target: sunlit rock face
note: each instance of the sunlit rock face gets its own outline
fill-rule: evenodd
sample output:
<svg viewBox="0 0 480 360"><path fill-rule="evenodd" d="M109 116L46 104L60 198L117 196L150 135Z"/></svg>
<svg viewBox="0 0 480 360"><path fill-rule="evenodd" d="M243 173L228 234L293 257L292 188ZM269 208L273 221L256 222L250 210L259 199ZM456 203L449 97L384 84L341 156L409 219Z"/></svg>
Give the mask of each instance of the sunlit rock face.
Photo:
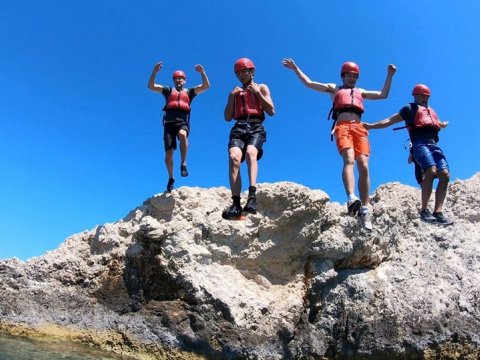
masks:
<svg viewBox="0 0 480 360"><path fill-rule="evenodd" d="M480 342L480 202L480 173L469 180L451 182L444 213L455 219L455 225L445 227L419 221L420 190L397 183L384 184L371 197L374 230L370 233L361 228L356 218L347 216L345 204L331 203L327 194L288 182L257 185L258 213L236 222L221 219L221 213L231 202L229 190L223 187L206 189L185 187L150 198L123 219L70 237L56 250L25 262L14 259L0 260L0 331L28 335L51 335L85 342L120 353L150 358L289 359L353 358L357 359L434 358L451 354L476 359Z"/></svg>

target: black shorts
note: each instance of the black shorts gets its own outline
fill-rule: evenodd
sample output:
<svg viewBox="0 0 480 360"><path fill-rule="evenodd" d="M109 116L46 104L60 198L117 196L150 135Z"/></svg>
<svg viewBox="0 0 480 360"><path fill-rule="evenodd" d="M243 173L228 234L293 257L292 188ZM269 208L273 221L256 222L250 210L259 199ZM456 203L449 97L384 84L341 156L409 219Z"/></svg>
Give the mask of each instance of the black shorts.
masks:
<svg viewBox="0 0 480 360"><path fill-rule="evenodd" d="M237 147L242 150L242 157L241 161L243 162L245 158L246 151L247 145L253 145L258 151L257 160L260 160L263 155L263 143L266 142L266 132L263 124L259 123L236 123L230 132L228 148Z"/></svg>
<svg viewBox="0 0 480 360"><path fill-rule="evenodd" d="M172 149L176 151L177 145L177 141L176 141L179 130L185 130L187 133L187 138L189 133L189 127L187 121L178 119L171 121L164 121L164 143L165 151L168 151Z"/></svg>

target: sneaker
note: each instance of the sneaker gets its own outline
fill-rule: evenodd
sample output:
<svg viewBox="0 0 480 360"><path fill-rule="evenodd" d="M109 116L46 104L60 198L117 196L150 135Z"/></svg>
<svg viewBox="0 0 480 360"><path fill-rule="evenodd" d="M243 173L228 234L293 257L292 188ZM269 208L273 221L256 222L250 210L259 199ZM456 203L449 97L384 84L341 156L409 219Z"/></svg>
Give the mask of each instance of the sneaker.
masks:
<svg viewBox="0 0 480 360"><path fill-rule="evenodd" d="M256 197L252 197L249 197L246 204L243 209L243 212L252 213L250 214L255 214L257 213L256 208L257 204L256 201Z"/></svg>
<svg viewBox="0 0 480 360"><path fill-rule="evenodd" d="M241 206L239 204L233 203L228 210L223 211L222 216L223 219L231 220L233 219L237 219L241 216L242 210Z"/></svg>
<svg viewBox="0 0 480 360"><path fill-rule="evenodd" d="M170 192L173 190L174 186L173 187L175 180L176 179L170 178L168 181L167 186L167 190L165 191Z"/></svg>
<svg viewBox="0 0 480 360"><path fill-rule="evenodd" d="M421 211L420 216L421 221L428 223L433 223L437 221L435 217L432 215L428 209L425 209Z"/></svg>
<svg viewBox="0 0 480 360"><path fill-rule="evenodd" d="M189 175L186 165L181 165L180 169L181 173L182 178L183 177L187 177Z"/></svg>
<svg viewBox="0 0 480 360"><path fill-rule="evenodd" d="M347 209L348 215L356 216L358 213L360 209L361 205L361 201L357 198L353 198L347 201Z"/></svg>
<svg viewBox="0 0 480 360"><path fill-rule="evenodd" d="M361 225L364 229L368 231L372 231L373 228L371 220L371 217L368 211L363 213L358 213L358 217Z"/></svg>
<svg viewBox="0 0 480 360"><path fill-rule="evenodd" d="M433 214L433 218L434 216L436 222L442 225L451 225L455 222L453 220L446 218L445 217L442 213L443 212L434 212Z"/></svg>

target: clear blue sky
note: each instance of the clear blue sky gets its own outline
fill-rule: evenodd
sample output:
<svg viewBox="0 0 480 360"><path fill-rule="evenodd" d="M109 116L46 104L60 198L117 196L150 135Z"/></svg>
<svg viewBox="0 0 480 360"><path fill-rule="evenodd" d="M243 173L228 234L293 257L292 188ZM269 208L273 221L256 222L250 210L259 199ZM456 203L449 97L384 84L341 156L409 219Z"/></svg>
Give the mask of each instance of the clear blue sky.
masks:
<svg viewBox="0 0 480 360"><path fill-rule="evenodd" d="M480 123L475 114L480 95L478 86L480 53L478 19L480 3L473 0L383 1L308 1L260 0L248 2L236 1L130 1L118 0L54 1L19 0L0 2L0 165L0 259L16 256L24 260L56 248L68 236L107 222L119 220L150 196L164 191L167 179L162 138L161 111L164 101L162 95L147 90L147 82L154 64L161 59L165 65L156 82L171 85L171 72L182 68L187 74L187 86L199 85L202 79L194 70L194 64L203 63L211 82L211 88L194 100L188 164L191 175L185 179L178 176L178 152L175 159L176 186L228 187L227 139L231 125L222 119L228 92L237 84L232 68L238 57L250 57L257 66L256 81L269 85L277 114L266 121L268 139L260 165L259 182L292 181L327 192L334 201L345 202L341 177L341 159L329 137L330 122L326 120L331 104L328 95L306 89L293 73L281 65L282 58L291 56L312 79L322 82L340 82L339 69L344 61L356 61L360 66L359 87L374 91L382 87L389 62L398 67L388 100L366 102L365 122L377 121L396 112L411 99L411 89L417 83L426 83L432 90L430 102L442 119L451 122L440 134L442 146L450 163L452 179L467 179L480 169L478 139ZM370 163L372 191L383 183L397 181L416 186L404 146L408 133L386 129L370 131L372 154Z"/></svg>

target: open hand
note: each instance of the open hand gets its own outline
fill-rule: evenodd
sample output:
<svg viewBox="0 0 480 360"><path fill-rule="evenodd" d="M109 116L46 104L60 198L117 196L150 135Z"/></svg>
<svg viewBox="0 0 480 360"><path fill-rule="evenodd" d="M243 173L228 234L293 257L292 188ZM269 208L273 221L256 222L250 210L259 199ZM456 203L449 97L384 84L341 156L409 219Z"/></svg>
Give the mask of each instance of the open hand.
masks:
<svg viewBox="0 0 480 360"><path fill-rule="evenodd" d="M292 70L293 70L297 67L293 59L289 58L285 58L282 60L282 64L286 67Z"/></svg>

